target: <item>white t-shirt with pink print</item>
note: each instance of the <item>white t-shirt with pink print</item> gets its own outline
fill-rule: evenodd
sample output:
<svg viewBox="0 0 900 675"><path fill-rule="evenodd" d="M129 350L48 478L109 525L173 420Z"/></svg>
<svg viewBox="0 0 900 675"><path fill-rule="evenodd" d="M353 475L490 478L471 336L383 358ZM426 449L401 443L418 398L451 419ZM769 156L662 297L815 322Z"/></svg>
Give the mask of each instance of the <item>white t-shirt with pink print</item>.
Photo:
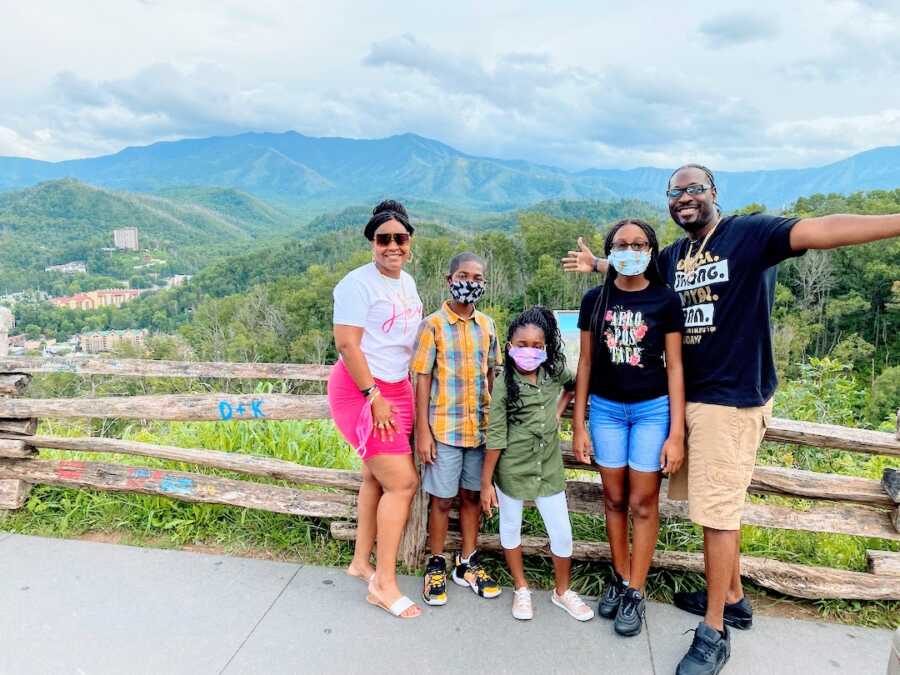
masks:
<svg viewBox="0 0 900 675"><path fill-rule="evenodd" d="M417 330L423 316L423 306L413 277L403 270L399 279L383 276L373 262L350 271L338 284L333 291L334 301L333 324L358 326L364 329L361 345L361 349L375 378L388 382L399 382L407 377Z"/></svg>

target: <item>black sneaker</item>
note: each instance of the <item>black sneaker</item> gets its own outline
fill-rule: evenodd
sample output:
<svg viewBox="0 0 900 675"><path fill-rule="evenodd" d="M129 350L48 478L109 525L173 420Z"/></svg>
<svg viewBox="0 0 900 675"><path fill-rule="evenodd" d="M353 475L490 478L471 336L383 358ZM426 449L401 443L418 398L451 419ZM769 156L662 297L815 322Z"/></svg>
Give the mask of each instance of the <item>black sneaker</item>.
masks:
<svg viewBox="0 0 900 675"><path fill-rule="evenodd" d="M716 630L702 621L696 630L692 644L687 653L677 667L676 675L718 675L730 657L730 637L726 626L724 636Z"/></svg>
<svg viewBox="0 0 900 675"><path fill-rule="evenodd" d="M613 579L605 584L598 604L598 614L604 618L611 619L615 617L627 586L622 578L617 572L613 571Z"/></svg>
<svg viewBox="0 0 900 675"><path fill-rule="evenodd" d="M445 605L447 601L446 574L446 562L443 556L437 555L432 555L427 562L423 586L423 599L428 605L437 606Z"/></svg>
<svg viewBox="0 0 900 675"><path fill-rule="evenodd" d="M730 604L726 604L724 608L724 623L729 626L743 630L751 628L753 615L752 608L747 598L743 597L740 601ZM707 590L693 592L679 592L674 594L673 602L675 606L685 611L701 616L705 616L707 609Z"/></svg>
<svg viewBox="0 0 900 675"><path fill-rule="evenodd" d="M467 562L463 562L460 553L456 555L452 579L458 585L471 588L472 591L481 597L488 598L494 598L500 595L502 590L499 584L489 575L480 562L480 558L478 552L472 552Z"/></svg>
<svg viewBox="0 0 900 675"><path fill-rule="evenodd" d="M626 637L636 636L641 632L646 603L644 598L640 592L636 589L628 587L623 595L615 617L614 628L615 632Z"/></svg>

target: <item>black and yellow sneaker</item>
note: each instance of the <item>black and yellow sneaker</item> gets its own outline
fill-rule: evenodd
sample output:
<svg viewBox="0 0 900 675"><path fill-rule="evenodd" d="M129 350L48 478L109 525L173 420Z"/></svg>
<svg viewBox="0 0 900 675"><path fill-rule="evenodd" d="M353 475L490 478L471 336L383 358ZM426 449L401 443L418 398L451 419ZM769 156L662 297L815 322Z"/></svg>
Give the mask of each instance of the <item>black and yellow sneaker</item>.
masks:
<svg viewBox="0 0 900 675"><path fill-rule="evenodd" d="M470 587L478 595L485 598L494 598L500 595L502 591L500 586L485 570L479 561L478 551L471 553L467 562L463 562L459 553L456 554L452 579L457 585Z"/></svg>
<svg viewBox="0 0 900 675"><path fill-rule="evenodd" d="M447 604L446 573L446 561L443 556L438 555L434 555L429 558L426 567L423 589L423 599L428 605L437 606L441 606Z"/></svg>

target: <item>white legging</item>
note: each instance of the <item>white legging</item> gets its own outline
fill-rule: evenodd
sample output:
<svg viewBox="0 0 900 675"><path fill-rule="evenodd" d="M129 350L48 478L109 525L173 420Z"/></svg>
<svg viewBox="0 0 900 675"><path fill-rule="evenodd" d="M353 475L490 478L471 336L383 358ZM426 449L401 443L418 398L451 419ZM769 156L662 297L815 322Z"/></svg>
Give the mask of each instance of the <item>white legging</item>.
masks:
<svg viewBox="0 0 900 675"><path fill-rule="evenodd" d="M562 558L572 557L573 539L565 492L563 491L549 496L536 498L535 503L540 513L550 540L550 548L553 555ZM501 546L506 549L515 549L521 545L521 530L524 501L505 495L499 488L495 486L499 507Z"/></svg>

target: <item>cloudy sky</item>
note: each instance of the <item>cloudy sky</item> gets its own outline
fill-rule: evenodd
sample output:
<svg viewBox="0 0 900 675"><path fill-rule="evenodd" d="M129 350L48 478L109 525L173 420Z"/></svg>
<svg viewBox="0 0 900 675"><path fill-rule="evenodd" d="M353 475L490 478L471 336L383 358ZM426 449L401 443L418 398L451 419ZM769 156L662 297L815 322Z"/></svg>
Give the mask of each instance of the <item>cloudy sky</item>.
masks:
<svg viewBox="0 0 900 675"><path fill-rule="evenodd" d="M471 154L531 160L570 168L668 166L685 161L705 161L720 170L817 166L872 147L900 144L900 0L758 0L751 2L691 0L632 3L583 0L428 3L419 2L226 0L33 0L29 3L4 0L0 36L0 154L54 160L103 154L154 141L261 130L293 130L315 136L380 137L408 131L438 139Z"/></svg>

